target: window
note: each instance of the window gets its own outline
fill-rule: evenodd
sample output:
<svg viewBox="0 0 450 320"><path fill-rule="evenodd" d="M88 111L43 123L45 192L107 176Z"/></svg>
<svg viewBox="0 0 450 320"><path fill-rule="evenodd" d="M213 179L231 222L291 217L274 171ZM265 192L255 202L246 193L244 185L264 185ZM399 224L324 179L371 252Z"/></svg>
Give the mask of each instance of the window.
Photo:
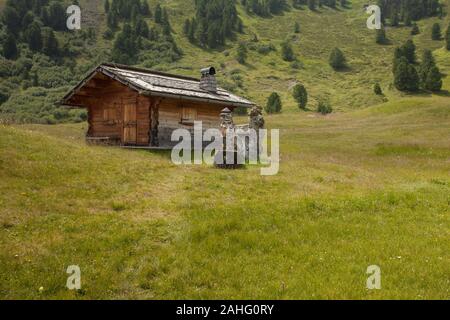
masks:
<svg viewBox="0 0 450 320"><path fill-rule="evenodd" d="M183 107L182 110L182 116L181 123L184 124L193 124L197 119L197 111L195 108Z"/></svg>
<svg viewBox="0 0 450 320"><path fill-rule="evenodd" d="M103 110L103 120L109 124L116 124L118 119L118 113L116 108L108 108Z"/></svg>

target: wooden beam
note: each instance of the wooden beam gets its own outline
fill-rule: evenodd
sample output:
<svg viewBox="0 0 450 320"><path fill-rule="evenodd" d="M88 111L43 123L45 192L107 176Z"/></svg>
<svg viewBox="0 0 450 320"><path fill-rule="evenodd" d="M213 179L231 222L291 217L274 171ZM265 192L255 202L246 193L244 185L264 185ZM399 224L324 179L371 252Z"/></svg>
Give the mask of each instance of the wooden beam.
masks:
<svg viewBox="0 0 450 320"><path fill-rule="evenodd" d="M150 146L153 147L159 147L158 129L159 123L159 106L161 102L162 98L151 98L150 109Z"/></svg>

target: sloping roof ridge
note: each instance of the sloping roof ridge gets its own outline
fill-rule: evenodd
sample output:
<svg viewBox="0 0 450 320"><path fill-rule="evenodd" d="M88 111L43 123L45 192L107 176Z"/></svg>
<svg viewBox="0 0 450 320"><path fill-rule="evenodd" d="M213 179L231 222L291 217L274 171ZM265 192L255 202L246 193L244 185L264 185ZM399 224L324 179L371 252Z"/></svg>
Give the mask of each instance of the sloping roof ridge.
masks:
<svg viewBox="0 0 450 320"><path fill-rule="evenodd" d="M113 68L121 70L125 70L144 73L145 74L162 76L177 79L199 82L200 80L192 77L173 74L159 71L157 71L145 68L130 66L121 64L113 63L103 63L98 67L103 67L103 66L111 68Z"/></svg>

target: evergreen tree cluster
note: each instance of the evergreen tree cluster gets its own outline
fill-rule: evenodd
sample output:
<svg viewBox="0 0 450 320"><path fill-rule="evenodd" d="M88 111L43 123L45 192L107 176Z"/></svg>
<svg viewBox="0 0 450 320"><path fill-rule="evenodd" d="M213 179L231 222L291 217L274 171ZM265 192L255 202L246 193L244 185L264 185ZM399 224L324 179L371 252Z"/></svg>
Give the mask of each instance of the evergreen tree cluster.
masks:
<svg viewBox="0 0 450 320"><path fill-rule="evenodd" d="M217 48L225 44L226 39L231 39L236 31L242 32L243 27L236 8L235 2L227 0L195 0L196 14L194 18L186 20L184 26L184 33L192 43L196 43L202 47Z"/></svg>
<svg viewBox="0 0 450 320"><path fill-rule="evenodd" d="M416 70L416 48L412 40L408 40L403 46L396 49L394 55L393 71L394 77L394 84L397 89L401 91L408 91L413 92L417 91L421 88L430 91L439 91L442 86L442 76L437 66L430 50L425 50L420 64Z"/></svg>
<svg viewBox="0 0 450 320"><path fill-rule="evenodd" d="M151 17L151 11L147 1L145 0L105 0L104 6L105 12L107 15L107 25L111 31L115 31L118 27L120 21L132 22L135 24L144 17Z"/></svg>
<svg viewBox="0 0 450 320"><path fill-rule="evenodd" d="M3 50L3 56L8 59L17 59L19 55L18 43L26 43L32 52L40 52L53 57L59 56L63 53L54 32L66 30L66 21L67 17L66 10L61 1L37 0L8 0L5 4L1 17L2 22L6 28L7 36L2 44Z"/></svg>
<svg viewBox="0 0 450 320"><path fill-rule="evenodd" d="M378 0L377 3L380 8L382 13L382 22L385 23L386 19L389 19L391 26L398 26L401 21L407 26L411 26L412 22L428 17L438 15L442 15L443 10L442 6L439 2L439 0Z"/></svg>

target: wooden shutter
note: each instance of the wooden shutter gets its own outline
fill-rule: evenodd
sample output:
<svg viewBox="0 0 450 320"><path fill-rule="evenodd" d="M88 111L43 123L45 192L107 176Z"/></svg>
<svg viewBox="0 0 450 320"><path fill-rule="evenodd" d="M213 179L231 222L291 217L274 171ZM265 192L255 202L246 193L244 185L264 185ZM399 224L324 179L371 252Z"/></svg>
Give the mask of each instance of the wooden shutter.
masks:
<svg viewBox="0 0 450 320"><path fill-rule="evenodd" d="M186 123L190 124L197 120L197 111L195 108L183 107L182 112L182 123Z"/></svg>

